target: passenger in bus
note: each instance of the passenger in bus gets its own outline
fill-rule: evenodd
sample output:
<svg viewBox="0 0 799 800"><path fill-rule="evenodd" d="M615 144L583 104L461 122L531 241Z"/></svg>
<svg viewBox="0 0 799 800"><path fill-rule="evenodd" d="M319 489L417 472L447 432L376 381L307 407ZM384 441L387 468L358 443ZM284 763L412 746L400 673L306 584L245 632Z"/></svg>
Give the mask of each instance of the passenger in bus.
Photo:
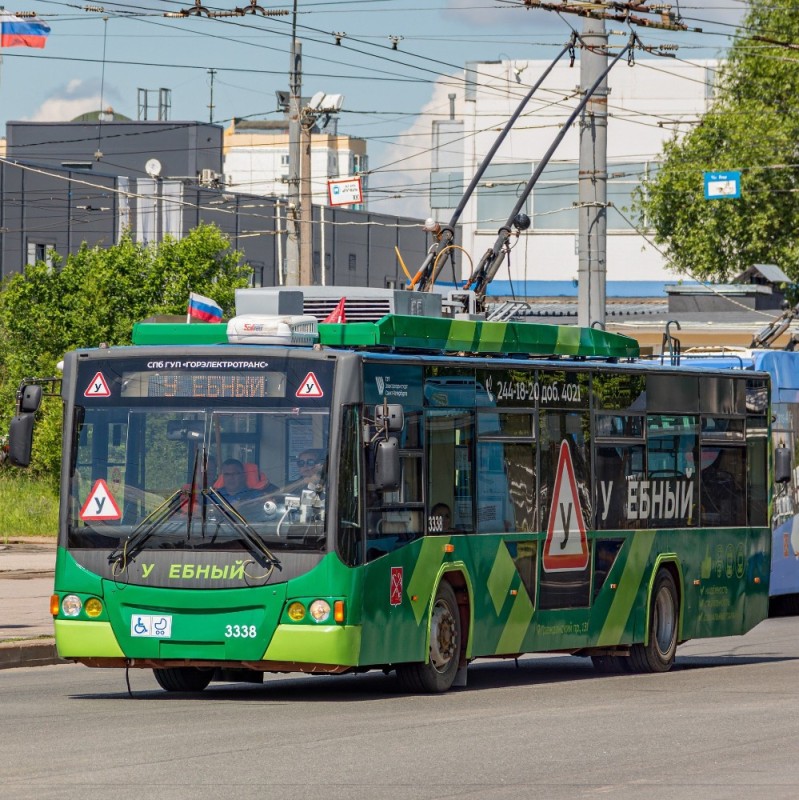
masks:
<svg viewBox="0 0 799 800"><path fill-rule="evenodd" d="M295 491L300 491L303 489L311 489L318 492L323 491L325 479L324 473L325 461L325 454L323 450L319 449L308 449L301 452L297 457L295 463L300 477L295 481L296 486Z"/></svg>
<svg viewBox="0 0 799 800"><path fill-rule="evenodd" d="M429 525L430 532L453 532L454 530L452 523L452 514L449 505L440 501L432 507Z"/></svg>

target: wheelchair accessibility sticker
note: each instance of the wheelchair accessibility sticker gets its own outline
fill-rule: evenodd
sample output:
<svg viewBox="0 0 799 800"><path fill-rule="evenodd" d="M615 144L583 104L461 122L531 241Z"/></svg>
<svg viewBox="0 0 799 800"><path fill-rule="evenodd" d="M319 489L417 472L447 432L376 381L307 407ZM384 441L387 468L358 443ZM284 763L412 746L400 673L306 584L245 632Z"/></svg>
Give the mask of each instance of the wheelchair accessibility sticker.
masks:
<svg viewBox="0 0 799 800"><path fill-rule="evenodd" d="M171 638L172 616L168 615L142 615L134 614L131 618L131 630L130 635L133 637L147 637L162 638L166 639Z"/></svg>

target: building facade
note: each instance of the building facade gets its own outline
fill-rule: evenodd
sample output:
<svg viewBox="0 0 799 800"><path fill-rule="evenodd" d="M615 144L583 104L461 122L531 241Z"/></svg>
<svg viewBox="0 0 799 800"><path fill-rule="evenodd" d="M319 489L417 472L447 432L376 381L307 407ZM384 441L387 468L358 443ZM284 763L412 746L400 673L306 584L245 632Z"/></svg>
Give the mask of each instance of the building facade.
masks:
<svg viewBox="0 0 799 800"><path fill-rule="evenodd" d="M234 119L224 134L224 163L225 185L228 191L283 197L287 197L290 163L289 130L287 121L251 121ZM359 175L367 169L366 140L317 129L315 126L311 132L311 187L312 203L318 206L329 205L328 180ZM366 203L347 206L354 210L366 210ZM361 176L362 184L367 176Z"/></svg>
<svg viewBox="0 0 799 800"><path fill-rule="evenodd" d="M222 173L222 128L213 125L187 122L145 122L94 123L8 123L8 156L0 162L0 271L3 277L22 271L27 264L48 260L56 253L63 259L85 244L104 247L114 245L128 229L137 243L157 243L168 235L179 238L200 223L213 223L229 236L233 248L242 251L253 272L252 285L275 286L284 281L286 256L286 200L280 197L228 191L219 177ZM319 205L313 208L312 266L314 283L397 288L407 282L397 257L395 247L412 269L423 261L430 242L420 220ZM100 159L91 160L94 151L102 151Z"/></svg>
<svg viewBox="0 0 799 800"><path fill-rule="evenodd" d="M678 278L645 232L640 232L633 207L634 191L656 170L663 142L695 125L712 101L716 61L689 62L640 58L632 68L620 62L608 76L606 280L609 294L662 295L664 285ZM530 229L513 238L509 264L500 268L491 293L525 296L577 295L578 241L579 118L568 131L534 187L522 210L532 219ZM445 223L463 191L519 103L549 65L549 61L503 61L466 64L463 89L457 89L456 112L447 119L433 124L432 141L434 148L445 148L431 174L431 214ZM524 110L485 172L461 217L463 249L477 257L492 246L521 193L580 99L580 70L565 61L556 66ZM460 154L462 168L454 165ZM463 263L464 278L470 265Z"/></svg>

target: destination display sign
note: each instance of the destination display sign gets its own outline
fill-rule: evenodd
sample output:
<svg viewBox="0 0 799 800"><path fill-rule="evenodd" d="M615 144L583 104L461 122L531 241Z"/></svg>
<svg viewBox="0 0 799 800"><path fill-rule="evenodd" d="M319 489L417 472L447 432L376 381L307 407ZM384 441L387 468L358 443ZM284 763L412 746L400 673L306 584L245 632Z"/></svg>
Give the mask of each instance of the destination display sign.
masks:
<svg viewBox="0 0 799 800"><path fill-rule="evenodd" d="M181 398L204 399L254 399L286 397L286 373L273 371L259 372L150 372L138 371L123 373L121 396L125 398Z"/></svg>

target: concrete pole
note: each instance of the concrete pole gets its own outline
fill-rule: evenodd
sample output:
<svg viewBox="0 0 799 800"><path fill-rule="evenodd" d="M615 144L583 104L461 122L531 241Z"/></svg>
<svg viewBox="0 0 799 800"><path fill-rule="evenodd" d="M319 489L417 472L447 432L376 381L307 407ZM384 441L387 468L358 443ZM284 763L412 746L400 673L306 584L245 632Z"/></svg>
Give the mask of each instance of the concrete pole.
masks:
<svg viewBox="0 0 799 800"><path fill-rule="evenodd" d="M301 113L301 139L300 188L300 284L305 287L313 284L312 266L313 236L312 229L311 161L311 147L312 137L311 130L315 121L312 114Z"/></svg>
<svg viewBox="0 0 799 800"><path fill-rule="evenodd" d="M300 226L301 212L300 189L301 135L301 89L302 85L301 44L294 36L292 43L290 74L289 123L289 162L288 185L288 201L286 217L287 229L286 260L286 275L285 286L296 286L300 284L300 249L301 231Z"/></svg>
<svg viewBox="0 0 799 800"><path fill-rule="evenodd" d="M578 325L591 326L594 322L605 323L606 288L607 174L607 80L603 80L587 104L580 119L578 198L579 202L578 253ZM580 59L581 92L585 93L607 67L607 36L604 19L585 18L582 35L584 44Z"/></svg>

